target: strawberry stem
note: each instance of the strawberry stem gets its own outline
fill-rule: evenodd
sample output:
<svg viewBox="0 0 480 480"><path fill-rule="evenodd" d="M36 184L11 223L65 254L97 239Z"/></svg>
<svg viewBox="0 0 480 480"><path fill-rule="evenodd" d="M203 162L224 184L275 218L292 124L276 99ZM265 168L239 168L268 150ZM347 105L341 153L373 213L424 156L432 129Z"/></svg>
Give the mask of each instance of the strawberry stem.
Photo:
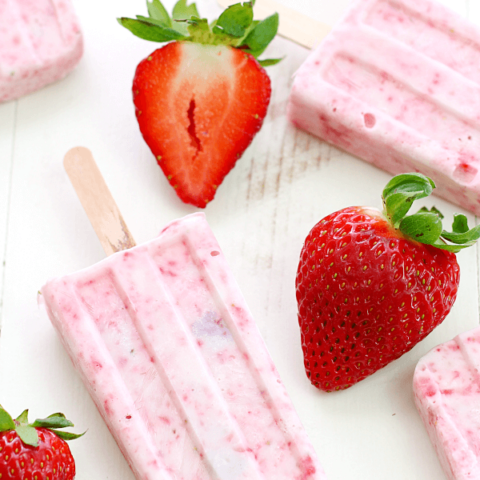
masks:
<svg viewBox="0 0 480 480"><path fill-rule="evenodd" d="M261 21L253 20L253 6L255 2L237 3L228 7L217 20L211 23L206 19L200 17L195 4L187 5L186 0L180 0L175 4L171 17L159 0L147 1L148 17L137 15L136 19L123 17L117 19L120 24L141 39L162 43L173 41L184 41L212 45L224 45L241 49L257 58L262 54L278 32L279 16L275 13ZM274 65L281 61L281 58L258 60L262 66Z"/></svg>
<svg viewBox="0 0 480 480"><path fill-rule="evenodd" d="M420 243L432 245L438 248L457 253L462 249L472 246L480 237L480 225L469 230L467 217L462 214L455 214L451 232L443 231L442 222L443 216L439 210L433 207L429 210L425 207L421 208L416 214L406 216L415 200L429 196L435 187L435 183L429 178L419 173L408 173L395 176L390 180L383 192L382 197L385 215L394 228L400 230L403 234Z"/></svg>
<svg viewBox="0 0 480 480"><path fill-rule="evenodd" d="M31 423L28 422L28 410L24 410L14 421L9 413L0 405L0 432L15 431L18 435L24 444L36 447L38 446L38 434L36 428L45 428L51 431L64 440L72 440L83 436L85 432L81 434L76 434L68 432L60 432L56 429L74 426L72 422L67 419L63 413L56 413L51 415L45 419L38 419Z"/></svg>
<svg viewBox="0 0 480 480"><path fill-rule="evenodd" d="M15 430L15 424L12 418L8 413L0 404L0 432L11 430Z"/></svg>

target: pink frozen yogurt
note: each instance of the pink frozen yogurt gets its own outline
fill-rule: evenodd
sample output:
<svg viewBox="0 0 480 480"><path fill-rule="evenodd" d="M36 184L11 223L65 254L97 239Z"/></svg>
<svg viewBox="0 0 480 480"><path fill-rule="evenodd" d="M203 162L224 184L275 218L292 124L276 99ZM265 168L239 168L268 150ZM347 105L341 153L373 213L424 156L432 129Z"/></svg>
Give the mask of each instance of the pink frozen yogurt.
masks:
<svg viewBox="0 0 480 480"><path fill-rule="evenodd" d="M70 0L0 0L0 102L12 100L37 90L66 76L76 65L82 56L83 46L81 31Z"/></svg>
<svg viewBox="0 0 480 480"><path fill-rule="evenodd" d="M415 371L413 384L416 404L444 470L450 480L480 480L480 327L458 336L453 340L435 348L420 360Z"/></svg>
<svg viewBox="0 0 480 480"><path fill-rule="evenodd" d="M155 240L112 256L91 268L46 283L40 297L71 358L114 437L138 480L324 480L325 476L309 441L217 242L202 214L194 214L168 225Z"/></svg>
<svg viewBox="0 0 480 480"><path fill-rule="evenodd" d="M295 78L288 106L288 116L295 125L393 174L418 171L434 179L437 185L436 194L480 215L480 52L480 30L440 4L427 0L355 0L345 16L300 68Z"/></svg>

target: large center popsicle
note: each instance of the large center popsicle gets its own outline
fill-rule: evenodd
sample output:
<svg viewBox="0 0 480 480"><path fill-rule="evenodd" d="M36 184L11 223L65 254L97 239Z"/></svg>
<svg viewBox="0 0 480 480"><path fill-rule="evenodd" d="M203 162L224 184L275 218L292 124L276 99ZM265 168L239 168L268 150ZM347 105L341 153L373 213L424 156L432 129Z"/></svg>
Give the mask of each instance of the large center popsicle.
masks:
<svg viewBox="0 0 480 480"><path fill-rule="evenodd" d="M78 147L67 154L64 164L107 252L119 251L94 266L76 273L49 281L41 290L41 299L70 356L104 419L138 480L324 480L325 476L242 296L203 214L193 214L167 225L156 239L136 247L88 150ZM92 201L92 195L104 198L97 210Z"/></svg>

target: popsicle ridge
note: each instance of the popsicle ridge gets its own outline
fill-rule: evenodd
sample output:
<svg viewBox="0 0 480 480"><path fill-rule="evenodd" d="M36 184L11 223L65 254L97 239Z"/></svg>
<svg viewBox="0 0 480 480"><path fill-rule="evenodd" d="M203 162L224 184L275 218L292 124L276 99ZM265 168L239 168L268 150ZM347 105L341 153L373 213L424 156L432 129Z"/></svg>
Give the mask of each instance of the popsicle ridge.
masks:
<svg viewBox="0 0 480 480"><path fill-rule="evenodd" d="M275 423L283 433L284 439L283 444L287 445L299 468L304 473L300 480L311 478L310 474L315 472L312 461L307 458L303 458L296 442L286 425L278 408L291 410L290 402L287 394L284 390L281 395L287 398L288 402L272 398L269 388L264 379L269 376L262 377L262 371L261 364L269 364L269 369L275 376L277 385L281 383L274 364L268 356L258 359L258 363L255 363L255 351L261 352L266 351L263 345L252 345L253 352L249 350L244 340L244 336L248 337L252 320L251 315L241 304L236 304L237 300L233 299L231 304L221 302L222 294L217 290L215 282L209 271L210 262L202 259L197 252L201 250L190 237L186 236L185 243L194 262L199 270L208 290L216 300L215 305L219 314L218 320L214 320L216 325L225 323L226 329L222 335L227 337L231 336L238 348L243 361L248 369L257 388L261 392L263 399L271 414ZM229 276L227 271L220 275L221 285L229 283ZM211 250L210 257L216 257L221 253L216 250ZM238 290L238 285L230 285L233 291ZM195 333L194 329L196 324L191 329Z"/></svg>
<svg viewBox="0 0 480 480"><path fill-rule="evenodd" d="M478 29L468 24L464 21L458 21L456 16L438 3L433 9L431 4L406 0L402 2L387 0L380 0L373 4L364 17L363 23L371 27L393 39L406 45L428 57L443 64L465 76L477 84L480 82L480 74L478 68L478 59L480 55L480 35Z"/></svg>
<svg viewBox="0 0 480 480"><path fill-rule="evenodd" d="M50 317L105 420L138 478L150 480L158 479L158 471L166 479L178 477L187 480L247 480L319 480L325 477L236 284L228 269L220 249L202 214L195 214L170 224L157 239L126 251L117 253L90 269L48 283L42 290ZM142 443L151 447L140 453Z"/></svg>
<svg viewBox="0 0 480 480"><path fill-rule="evenodd" d="M163 480L172 480L164 469L161 459L155 450L150 447L154 443L145 440L151 438L150 434L129 391L128 386L121 374L122 370L117 368L117 359L113 358L98 326L99 318L93 320L93 306L81 297L74 282L65 281L61 287L52 288L50 292L43 295L50 318L59 332L65 348L81 376L99 411L117 442L137 478L155 478L146 476L153 471ZM56 303L63 305L63 309L54 313L51 308ZM117 423L114 428L107 419L114 417ZM118 441L121 435L126 437L127 441ZM92 286L97 287L96 282L87 281ZM68 341L68 338L75 338L75 341ZM142 465L149 465L145 470ZM137 448L141 443L142 449ZM77 286L81 287L81 280ZM131 461L136 457L136 462Z"/></svg>
<svg viewBox="0 0 480 480"><path fill-rule="evenodd" d="M162 280L158 265L154 263L147 252L125 252L124 257L125 261L117 266L114 281L138 332L147 353L166 388L175 407L184 421L186 430L190 433L199 456L208 464L208 469L213 478L231 478L259 480L266 478L258 470L251 452L247 449L245 440L230 415L225 400L213 378L193 336L189 336L190 326L186 324L167 285ZM180 347L190 359L186 365L178 355ZM141 263L146 267L140 271L133 265ZM161 321L157 318L159 310L163 312ZM165 423L169 423L170 416L164 415Z"/></svg>

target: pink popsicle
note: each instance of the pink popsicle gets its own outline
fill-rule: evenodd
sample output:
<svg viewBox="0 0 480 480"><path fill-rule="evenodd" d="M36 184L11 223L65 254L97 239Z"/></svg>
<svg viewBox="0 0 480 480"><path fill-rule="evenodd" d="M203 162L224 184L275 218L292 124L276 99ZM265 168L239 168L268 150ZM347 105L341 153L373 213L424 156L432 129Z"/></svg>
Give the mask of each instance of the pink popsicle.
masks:
<svg viewBox="0 0 480 480"><path fill-rule="evenodd" d="M480 215L480 69L480 30L450 10L431 0L355 0L345 16L300 68L295 78L288 107L289 118L297 126L393 174L411 171L419 171L434 179L437 184L436 194Z"/></svg>
<svg viewBox="0 0 480 480"><path fill-rule="evenodd" d="M435 348L420 360L415 370L413 386L415 397L415 402L444 470L450 480L480 480L480 327L475 329L457 336L454 340L450 341Z"/></svg>
<svg viewBox="0 0 480 480"><path fill-rule="evenodd" d="M12 100L37 90L66 76L77 64L83 54L83 43L80 28L70 0L0 0L0 102Z"/></svg>
<svg viewBox="0 0 480 480"><path fill-rule="evenodd" d="M147 243L113 255L91 268L48 282L42 289L41 299L71 358L102 415L138 480L178 479L193 480L324 480L325 476L243 298L203 214L194 214L169 224L157 238Z"/></svg>

